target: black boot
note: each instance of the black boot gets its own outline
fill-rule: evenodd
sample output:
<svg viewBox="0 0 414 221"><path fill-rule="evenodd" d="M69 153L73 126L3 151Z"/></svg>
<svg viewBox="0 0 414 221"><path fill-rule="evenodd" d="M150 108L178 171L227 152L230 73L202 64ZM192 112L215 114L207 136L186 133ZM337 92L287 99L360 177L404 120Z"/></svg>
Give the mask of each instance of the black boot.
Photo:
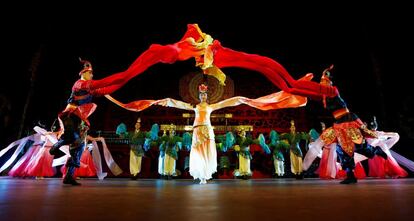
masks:
<svg viewBox="0 0 414 221"><path fill-rule="evenodd" d="M131 176L131 180L137 180L138 178L138 173L137 175L133 175Z"/></svg>
<svg viewBox="0 0 414 221"><path fill-rule="evenodd" d="M63 146L65 141L64 140L60 140L57 142L50 148L49 153L52 155L56 155L58 154L60 150L58 149L62 146Z"/></svg>
<svg viewBox="0 0 414 221"><path fill-rule="evenodd" d="M58 151L57 151L59 148L58 144L57 146L58 143L54 144L49 150L50 155L52 155L52 156L57 154Z"/></svg>
<svg viewBox="0 0 414 221"><path fill-rule="evenodd" d="M340 184L350 184L357 183L357 180L353 172L354 171L349 171L348 173L347 171L347 176L345 180L341 181Z"/></svg>
<svg viewBox="0 0 414 221"><path fill-rule="evenodd" d="M295 177L297 180L300 180L304 179L304 174L302 173L298 174L296 174Z"/></svg>
<svg viewBox="0 0 414 221"><path fill-rule="evenodd" d="M374 153L379 156L385 159L386 161L388 157L386 153L379 147L375 147L374 149Z"/></svg>
<svg viewBox="0 0 414 221"><path fill-rule="evenodd" d="M71 176L66 175L64 178L63 183L66 184L70 184L74 186L82 185L79 183Z"/></svg>

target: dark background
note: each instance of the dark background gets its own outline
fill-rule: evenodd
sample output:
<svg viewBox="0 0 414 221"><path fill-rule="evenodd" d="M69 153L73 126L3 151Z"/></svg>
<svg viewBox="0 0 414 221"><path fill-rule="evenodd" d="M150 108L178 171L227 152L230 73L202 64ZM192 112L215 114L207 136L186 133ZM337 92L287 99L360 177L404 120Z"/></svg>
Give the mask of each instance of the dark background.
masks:
<svg viewBox="0 0 414 221"><path fill-rule="evenodd" d="M276 3L255 1L248 3L233 3L232 7L224 6L220 3L207 2L197 5L193 2L140 4L81 4L18 5L1 8L2 49L0 94L2 105L1 146L17 139L20 131L30 130L39 120L49 126L66 104L72 85L78 78L80 67L78 56L90 60L94 68L94 78L98 79L126 69L152 43L167 44L174 43L180 39L189 23L197 23L204 32L221 41L223 46L237 50L267 56L280 62L296 79L312 71L317 82L323 69L332 64L336 64L333 71L334 81L352 111L358 114L362 120L369 121L375 114L379 122L379 130L399 132L402 140L394 147L413 159L413 116L412 69L412 14L407 6L396 3L384 5L380 3L331 5L322 6L293 4L285 7ZM171 97L179 99L177 80L185 73L196 70L193 59L171 65L157 64L129 82L113 95L123 101ZM258 73L226 68L225 73L235 81L235 94L249 97L252 93L247 82L258 81L263 85L253 95L263 95L277 89ZM111 112L126 113L102 97L95 100L99 107L91 120L96 129L105 129L105 120L96 118ZM325 114L319 102L310 101L306 108L308 128L319 124L319 116ZM26 114L22 113L27 102ZM38 52L40 59L34 59Z"/></svg>

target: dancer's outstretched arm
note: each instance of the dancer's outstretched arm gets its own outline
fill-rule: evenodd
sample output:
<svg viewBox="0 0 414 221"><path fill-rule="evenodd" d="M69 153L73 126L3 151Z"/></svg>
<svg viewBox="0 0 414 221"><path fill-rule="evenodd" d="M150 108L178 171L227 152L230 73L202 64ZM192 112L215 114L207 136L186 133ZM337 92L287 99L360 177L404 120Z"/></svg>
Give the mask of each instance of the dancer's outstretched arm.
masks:
<svg viewBox="0 0 414 221"><path fill-rule="evenodd" d="M181 101L170 98L167 98L159 100L154 104L167 107L172 107L185 110L194 110L194 108L191 104Z"/></svg>
<svg viewBox="0 0 414 221"><path fill-rule="evenodd" d="M228 107L236 106L241 104L245 104L258 109L262 110L266 110L288 108L294 108L298 107L305 106L307 102L307 98L297 95L293 95L284 91L280 91L266 96L254 99L244 97L240 96L230 98L211 105L209 106L214 110L212 111ZM159 105L167 107L172 107L187 110L194 110L194 108L191 104L181 101L170 98L167 98L159 100L139 100L135 101L125 104L115 99L109 95L105 95L106 98L118 105L128 110L138 112L143 110L153 105Z"/></svg>
<svg viewBox="0 0 414 221"><path fill-rule="evenodd" d="M158 105L168 107L173 107L186 110L194 110L194 108L191 104L181 101L170 98L167 98L159 100L138 100L125 104L115 99L109 95L105 95L105 97L119 106L124 108L128 110L138 112L144 110L153 105Z"/></svg>
<svg viewBox="0 0 414 221"><path fill-rule="evenodd" d="M245 104L258 109L263 110L279 109L286 108L293 108L298 107L305 106L307 102L307 98L297 95L293 95L283 91L282 91L254 99L244 97L240 96L230 98L211 105L212 109L216 110L227 107L236 106L241 104Z"/></svg>

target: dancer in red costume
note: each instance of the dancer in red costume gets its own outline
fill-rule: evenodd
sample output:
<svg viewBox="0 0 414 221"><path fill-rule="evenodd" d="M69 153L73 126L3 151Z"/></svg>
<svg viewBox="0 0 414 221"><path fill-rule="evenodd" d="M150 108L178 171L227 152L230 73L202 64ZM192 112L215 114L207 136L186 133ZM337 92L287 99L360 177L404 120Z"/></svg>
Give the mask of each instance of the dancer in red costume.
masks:
<svg viewBox="0 0 414 221"><path fill-rule="evenodd" d="M83 68L79 73L80 79L73 84L72 93L69 99L66 107L58 116L60 126L59 141L53 145L49 152L53 155L57 154L60 147L64 145L70 145L70 157L67 162L67 166L68 168L63 183L65 184L80 185L73 177L75 169L80 167L80 158L85 145L85 141L90 125L88 118L96 109L97 105L91 102L93 97L103 95L114 91L127 82L128 78L124 78L125 73L119 73L105 78L101 80L92 80L93 76L93 71L91 63L85 60L80 60L83 64Z"/></svg>
<svg viewBox="0 0 414 221"><path fill-rule="evenodd" d="M342 169L346 171L346 179L340 182L342 184L348 184L357 183L357 179L354 172L355 166L354 153L359 153L369 158L372 158L376 155L380 156L386 159L387 155L378 147L372 148L362 141L367 138L376 138L377 135L366 127L355 113L349 111L345 102L338 93L336 97L324 99L324 104L326 108L333 116L335 120L333 126L324 130L320 137L325 146L334 143L338 144L336 150L341 162ZM333 64L331 66L323 71L320 83L324 85L332 85L332 82L330 78L330 72L333 68Z"/></svg>

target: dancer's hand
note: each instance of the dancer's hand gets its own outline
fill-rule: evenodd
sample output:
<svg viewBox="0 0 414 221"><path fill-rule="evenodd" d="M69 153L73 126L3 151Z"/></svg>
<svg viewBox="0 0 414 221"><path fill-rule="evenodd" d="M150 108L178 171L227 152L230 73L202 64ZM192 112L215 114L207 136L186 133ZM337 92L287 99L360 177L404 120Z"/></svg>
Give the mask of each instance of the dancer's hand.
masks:
<svg viewBox="0 0 414 221"><path fill-rule="evenodd" d="M168 102L168 98L164 98L166 99L159 100L156 104L162 106L166 107Z"/></svg>

